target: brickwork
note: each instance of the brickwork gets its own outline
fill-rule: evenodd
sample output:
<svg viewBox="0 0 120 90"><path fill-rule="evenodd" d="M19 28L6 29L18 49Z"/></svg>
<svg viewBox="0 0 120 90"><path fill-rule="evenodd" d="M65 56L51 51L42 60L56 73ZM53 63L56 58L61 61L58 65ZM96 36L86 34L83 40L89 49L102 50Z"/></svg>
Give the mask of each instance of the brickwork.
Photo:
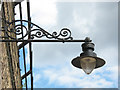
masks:
<svg viewBox="0 0 120 90"><path fill-rule="evenodd" d="M17 43L13 42L15 43L11 42L13 43L2 43L4 42L0 43L0 89L3 88L21 88L21 81L20 72L19 63L18 50ZM13 3L11 2L5 2L5 0L3 0L4 2L5 16L6 20L11 21L14 19L13 7ZM4 32L0 32L1 35L4 36ZM1 22L1 26L4 26L4 24L5 23ZM12 33L10 33L11 36L16 36ZM3 14L2 12L1 16ZM13 27L12 25L11 27Z"/></svg>

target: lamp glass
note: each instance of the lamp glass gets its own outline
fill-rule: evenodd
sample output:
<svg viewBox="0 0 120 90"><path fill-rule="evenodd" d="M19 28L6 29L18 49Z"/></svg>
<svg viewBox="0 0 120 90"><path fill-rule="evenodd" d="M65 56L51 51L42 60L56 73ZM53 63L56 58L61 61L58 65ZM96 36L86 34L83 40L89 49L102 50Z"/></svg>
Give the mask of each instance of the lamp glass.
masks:
<svg viewBox="0 0 120 90"><path fill-rule="evenodd" d="M85 57L81 59L80 62L81 66L83 70L86 74L90 74L96 66L96 59L92 57Z"/></svg>

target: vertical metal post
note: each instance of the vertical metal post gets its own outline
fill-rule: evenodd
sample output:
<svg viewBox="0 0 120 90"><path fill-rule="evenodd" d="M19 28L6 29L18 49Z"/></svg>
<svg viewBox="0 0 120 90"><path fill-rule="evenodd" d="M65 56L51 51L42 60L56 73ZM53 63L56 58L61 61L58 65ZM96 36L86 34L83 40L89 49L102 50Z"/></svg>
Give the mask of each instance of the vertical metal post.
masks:
<svg viewBox="0 0 120 90"><path fill-rule="evenodd" d="M29 48L30 60L30 64L31 76L31 90L33 90L33 81L32 68L32 44L33 43L29 42ZM29 23L28 21L28 26L28 30L31 30L31 21L30 12L30 4L29 0L27 0L27 12L28 20L29 22L30 21ZM29 35L28 34L28 39L32 38L30 37L31 35L31 31Z"/></svg>
<svg viewBox="0 0 120 90"><path fill-rule="evenodd" d="M20 15L21 25L22 32L22 36L23 38L23 33L22 20L22 12L21 1L19 4ZM25 76L26 74L26 66L25 53L25 49L23 45L23 54L24 64ZM27 90L27 77L25 77L25 82L26 90Z"/></svg>

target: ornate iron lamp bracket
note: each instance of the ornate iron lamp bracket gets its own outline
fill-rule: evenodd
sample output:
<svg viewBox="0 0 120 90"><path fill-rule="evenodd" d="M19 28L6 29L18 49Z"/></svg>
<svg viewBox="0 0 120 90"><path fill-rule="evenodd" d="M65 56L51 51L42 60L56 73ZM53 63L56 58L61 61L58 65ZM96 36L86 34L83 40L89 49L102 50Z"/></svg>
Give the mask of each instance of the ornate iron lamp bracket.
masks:
<svg viewBox="0 0 120 90"><path fill-rule="evenodd" d="M33 42L39 42L41 41L52 42L50 41L55 42L87 42L85 41L91 42L90 38L88 41L88 39L82 40L73 40L73 37L71 35L71 31L69 29L65 28L61 29L61 31L59 33L55 32L54 32L51 34L39 26L35 24L30 21L24 20L14 20L11 22L10 22L3 20L6 22L6 26L1 28L4 30L1 30L5 32L5 36L3 37L1 36L0 38L2 38L2 40L0 40L0 42L26 42L24 41ZM12 36L11 33L14 33L15 37ZM30 26L29 29L27 28L29 23ZM48 39L44 39L44 40L40 38L46 38ZM15 27L12 27L13 26Z"/></svg>

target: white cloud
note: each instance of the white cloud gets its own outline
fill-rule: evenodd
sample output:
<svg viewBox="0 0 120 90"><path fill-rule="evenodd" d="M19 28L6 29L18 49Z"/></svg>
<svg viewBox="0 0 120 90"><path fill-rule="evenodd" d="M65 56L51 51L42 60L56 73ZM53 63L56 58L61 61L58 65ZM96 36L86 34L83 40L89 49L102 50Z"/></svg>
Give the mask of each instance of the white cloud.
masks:
<svg viewBox="0 0 120 90"><path fill-rule="evenodd" d="M49 83L49 84L53 84L53 83L64 87L71 88L77 87L80 88L107 88L105 87L109 88L113 87L115 83L118 83L115 81L110 81L105 78L111 78L115 76L116 75L111 75L110 77L109 73L108 73L104 71L104 73L102 73L107 75L104 77L98 74L93 73L90 75L85 75L81 70L68 67L63 67L65 68L60 68L59 70L54 68L50 69L46 69L44 72L43 70L44 74L44 75L47 79L48 77ZM111 73L115 73L114 71ZM111 70L108 71L111 72Z"/></svg>
<svg viewBox="0 0 120 90"><path fill-rule="evenodd" d="M79 44L60 44L62 43L56 44L47 44L43 43L41 44L33 44L33 51L34 49L33 54L33 64L34 62L33 66L40 68L42 67L51 66L57 66L61 64L61 65L65 65L67 63L69 64L74 57L76 57L77 53L79 56L80 51L79 48L80 48Z"/></svg>
<svg viewBox="0 0 120 90"><path fill-rule="evenodd" d="M73 24L72 24L75 28L79 28L80 30L77 31L84 35L89 35L91 31L91 28L95 27L96 13L96 3L90 3L92 4L89 3L87 7L86 5L88 4L84 5L86 4L81 5L81 8L79 9L74 9L73 14ZM78 6L74 7L77 8L77 7ZM84 12L83 10L84 8ZM80 14L81 13L83 14Z"/></svg>
<svg viewBox="0 0 120 90"><path fill-rule="evenodd" d="M40 74L35 74L34 77L34 83L38 82L40 80L41 76Z"/></svg>
<svg viewBox="0 0 120 90"><path fill-rule="evenodd" d="M105 62L106 60L106 65L110 67L113 66L118 66L118 48L116 47L109 46L111 47L107 46L109 47L102 48L98 50L95 51L97 51L99 56L102 58L104 58ZM104 53L103 54L103 52L104 52Z"/></svg>
<svg viewBox="0 0 120 90"><path fill-rule="evenodd" d="M31 16L35 18L32 18L32 20L33 22L38 24L39 25L43 26L44 28L47 27L48 28L57 23L56 20L57 13L55 1L57 0L31 0L30 5L31 3Z"/></svg>

